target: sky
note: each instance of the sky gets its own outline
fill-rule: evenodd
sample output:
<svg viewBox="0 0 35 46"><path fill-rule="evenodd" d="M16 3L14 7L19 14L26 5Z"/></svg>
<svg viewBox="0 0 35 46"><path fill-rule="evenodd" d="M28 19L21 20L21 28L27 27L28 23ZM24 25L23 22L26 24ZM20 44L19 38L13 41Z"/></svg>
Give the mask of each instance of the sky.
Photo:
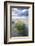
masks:
<svg viewBox="0 0 35 46"><path fill-rule="evenodd" d="M26 8L12 8L12 18L24 18L24 19L28 18L28 9Z"/></svg>

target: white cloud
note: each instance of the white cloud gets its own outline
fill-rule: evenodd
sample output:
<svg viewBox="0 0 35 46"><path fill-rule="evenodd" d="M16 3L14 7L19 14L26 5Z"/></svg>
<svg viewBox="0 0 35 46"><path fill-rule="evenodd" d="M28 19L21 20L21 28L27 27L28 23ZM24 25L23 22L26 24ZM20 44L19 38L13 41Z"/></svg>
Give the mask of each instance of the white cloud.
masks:
<svg viewBox="0 0 35 46"><path fill-rule="evenodd" d="M25 9L21 10L21 11L16 8L12 8L12 18L15 19L23 19L21 18L26 19L26 17L24 15L20 17L19 15L23 14L22 13L26 14L24 13L29 9ZM16 14L16 12L17 12L17 13Z"/></svg>

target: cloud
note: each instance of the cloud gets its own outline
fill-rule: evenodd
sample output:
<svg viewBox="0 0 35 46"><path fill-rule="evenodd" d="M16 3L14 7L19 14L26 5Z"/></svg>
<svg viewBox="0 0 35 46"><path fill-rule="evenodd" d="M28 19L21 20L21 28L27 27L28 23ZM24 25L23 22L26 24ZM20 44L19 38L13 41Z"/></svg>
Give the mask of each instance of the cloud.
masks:
<svg viewBox="0 0 35 46"><path fill-rule="evenodd" d="M24 9L20 10L17 8L12 8L12 19L27 19L28 17L28 9Z"/></svg>
<svg viewBox="0 0 35 46"><path fill-rule="evenodd" d="M21 10L17 8L13 8L12 11L12 15L15 16L28 16L28 9L25 9Z"/></svg>

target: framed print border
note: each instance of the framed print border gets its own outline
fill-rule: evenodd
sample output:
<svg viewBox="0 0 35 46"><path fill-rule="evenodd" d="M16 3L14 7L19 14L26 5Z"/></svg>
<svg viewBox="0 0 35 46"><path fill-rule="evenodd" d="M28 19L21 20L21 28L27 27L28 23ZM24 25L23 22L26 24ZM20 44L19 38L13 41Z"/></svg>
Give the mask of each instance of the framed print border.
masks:
<svg viewBox="0 0 35 46"><path fill-rule="evenodd" d="M23 2L11 1L5 1L4 4L4 44L10 44L21 43L33 43L34 41L34 2ZM32 4L32 41L25 41L13 42L7 42L7 3L17 3L28 4Z"/></svg>

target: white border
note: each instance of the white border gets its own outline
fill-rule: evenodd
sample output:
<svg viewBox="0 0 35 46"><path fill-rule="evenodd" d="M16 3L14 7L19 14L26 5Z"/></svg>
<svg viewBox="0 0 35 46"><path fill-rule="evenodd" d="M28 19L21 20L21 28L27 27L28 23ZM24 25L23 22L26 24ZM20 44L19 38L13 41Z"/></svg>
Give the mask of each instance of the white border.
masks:
<svg viewBox="0 0 35 46"><path fill-rule="evenodd" d="M7 13L8 19L7 17L8 20L7 25L8 27L7 32L8 30L7 34L7 38L8 42L13 42L18 41L16 42L21 41L32 41L32 4L23 4L19 3L21 4L16 3L18 4L14 3L8 3L7 6L8 10L7 8L8 14ZM29 36L27 37L14 37L10 38L10 6L29 6L30 7L29 12Z"/></svg>

